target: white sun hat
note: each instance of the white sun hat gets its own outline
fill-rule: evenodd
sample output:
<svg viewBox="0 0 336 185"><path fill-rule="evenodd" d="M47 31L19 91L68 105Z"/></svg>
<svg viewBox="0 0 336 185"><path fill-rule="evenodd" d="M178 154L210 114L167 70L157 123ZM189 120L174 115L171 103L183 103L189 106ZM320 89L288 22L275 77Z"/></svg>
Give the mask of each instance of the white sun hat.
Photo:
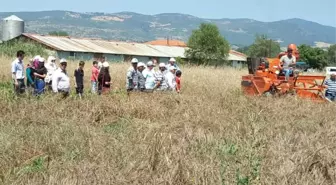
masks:
<svg viewBox="0 0 336 185"><path fill-rule="evenodd" d="M138 59L137 58L133 58L131 62L131 63L135 64L133 63L138 63Z"/></svg>
<svg viewBox="0 0 336 185"><path fill-rule="evenodd" d="M60 64L63 63L67 63L67 60L63 58L60 60Z"/></svg>
<svg viewBox="0 0 336 185"><path fill-rule="evenodd" d="M160 62L159 67L166 67L165 63L161 63Z"/></svg>
<svg viewBox="0 0 336 185"><path fill-rule="evenodd" d="M41 57L40 59L39 57L39 62L44 63L45 61L45 59Z"/></svg>
<svg viewBox="0 0 336 185"><path fill-rule="evenodd" d="M170 65L169 70L176 70L176 67L172 66L171 67Z"/></svg>
<svg viewBox="0 0 336 185"><path fill-rule="evenodd" d="M109 67L109 63L105 61L106 62L103 62L102 66L103 64L103 67L107 68L105 67Z"/></svg>
<svg viewBox="0 0 336 185"><path fill-rule="evenodd" d="M36 55L34 58L34 60L40 60L41 56L40 55Z"/></svg>
<svg viewBox="0 0 336 185"><path fill-rule="evenodd" d="M143 62L139 62L137 65L137 67L145 67L145 64Z"/></svg>
<svg viewBox="0 0 336 185"><path fill-rule="evenodd" d="M176 62L175 58L172 57L172 59L171 57L169 61L172 62Z"/></svg>
<svg viewBox="0 0 336 185"><path fill-rule="evenodd" d="M147 66L154 66L153 62L152 61L148 61L150 62L147 62Z"/></svg>

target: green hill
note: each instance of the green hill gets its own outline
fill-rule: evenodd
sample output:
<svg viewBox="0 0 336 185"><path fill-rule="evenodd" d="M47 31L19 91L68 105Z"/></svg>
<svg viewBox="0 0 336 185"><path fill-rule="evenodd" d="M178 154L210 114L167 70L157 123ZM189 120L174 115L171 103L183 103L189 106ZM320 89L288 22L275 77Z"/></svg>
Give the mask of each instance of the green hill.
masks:
<svg viewBox="0 0 336 185"><path fill-rule="evenodd" d="M300 19L292 19L273 22L262 22L250 19L204 19L189 15L169 13L154 15L144 15L131 12L109 13L81 13L65 11L43 11L39 12L12 12L0 13L0 18L4 18L13 14L26 21L26 26L25 31L32 33L46 34L52 31L67 31L71 36L84 37L92 37L117 40L128 40L142 42L157 39L169 37L186 41L190 35L193 29L196 29L202 21L217 24L223 36L233 45L244 46L252 43L256 34L266 34L272 39L280 41L281 45L285 46L290 43L315 45L315 42L336 43L336 31L335 27L321 25L321 24Z"/></svg>

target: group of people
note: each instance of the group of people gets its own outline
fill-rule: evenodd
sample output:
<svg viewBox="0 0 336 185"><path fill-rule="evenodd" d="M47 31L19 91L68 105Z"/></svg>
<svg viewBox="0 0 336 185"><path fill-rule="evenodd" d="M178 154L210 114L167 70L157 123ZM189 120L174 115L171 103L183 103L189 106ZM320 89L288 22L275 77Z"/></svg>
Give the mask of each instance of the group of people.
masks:
<svg viewBox="0 0 336 185"><path fill-rule="evenodd" d="M29 61L25 69L23 61L25 55L24 51L17 51L17 58L12 63L11 70L15 93L20 94L25 93L27 90L34 95L40 95L48 91L61 94L65 97L69 95L71 87L70 82L70 78L67 72L67 59L60 59L58 66L56 63L56 59L53 55L48 57L47 61L42 57L38 55ZM127 91L153 92L154 91L171 91L180 92L181 88L181 78L182 72L176 64L174 58L170 59L168 64L160 63L158 72L154 70L155 64L151 61L147 62L147 64L140 62L134 57L131 62L131 67L127 70L126 79L126 87ZM95 94L104 94L110 92L112 81L109 70L109 63L103 60L101 62L93 61L92 66L90 79L91 83L91 92ZM85 62L80 60L78 67L74 71L73 75L76 94L80 97L82 97L84 92L84 70Z"/></svg>

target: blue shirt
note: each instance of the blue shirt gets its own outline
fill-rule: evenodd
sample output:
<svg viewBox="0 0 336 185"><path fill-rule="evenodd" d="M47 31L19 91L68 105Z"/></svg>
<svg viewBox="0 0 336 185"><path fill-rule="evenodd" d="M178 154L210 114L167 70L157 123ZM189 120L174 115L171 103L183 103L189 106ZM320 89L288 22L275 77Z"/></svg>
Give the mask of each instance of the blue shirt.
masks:
<svg viewBox="0 0 336 185"><path fill-rule="evenodd" d="M15 73L16 79L24 79L25 77L24 70L24 66L23 62L18 59L17 59L13 61L11 67L11 72L14 73Z"/></svg>
<svg viewBox="0 0 336 185"><path fill-rule="evenodd" d="M336 80L334 81L330 79L329 79L325 81L325 85L329 86L328 87L326 91L326 93L336 93Z"/></svg>

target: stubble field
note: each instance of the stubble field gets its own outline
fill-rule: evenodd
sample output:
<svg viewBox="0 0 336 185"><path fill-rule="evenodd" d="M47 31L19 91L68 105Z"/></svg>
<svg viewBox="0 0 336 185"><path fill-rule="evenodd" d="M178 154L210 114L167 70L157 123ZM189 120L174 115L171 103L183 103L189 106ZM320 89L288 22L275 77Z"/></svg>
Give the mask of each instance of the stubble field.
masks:
<svg viewBox="0 0 336 185"><path fill-rule="evenodd" d="M52 95L46 95L38 99L29 97L16 100L12 98L10 80L10 59L1 57L0 78L0 184L119 184L169 184L173 185L204 184L237 184L241 185L254 184L275 184L279 185L300 184L336 184L336 123L335 104L318 104L291 97L278 99L261 97L257 98L245 97L240 90L241 75L246 74L247 70L240 71L228 68L192 67L184 67L182 77L182 94L132 94L128 98L125 92L125 76L128 64L111 64L111 71L114 92L105 96L86 95L81 101L73 96L63 101ZM85 65L86 90L89 90L89 82L91 61ZM68 68L71 76L77 63L71 63Z"/></svg>

